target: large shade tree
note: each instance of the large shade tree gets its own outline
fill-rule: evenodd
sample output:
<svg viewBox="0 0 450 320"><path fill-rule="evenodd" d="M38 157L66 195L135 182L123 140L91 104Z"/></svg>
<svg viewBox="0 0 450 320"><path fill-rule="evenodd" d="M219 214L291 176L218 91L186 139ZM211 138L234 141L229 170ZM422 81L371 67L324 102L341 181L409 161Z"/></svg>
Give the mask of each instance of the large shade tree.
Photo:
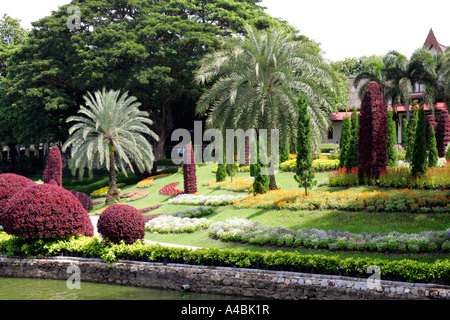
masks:
<svg viewBox="0 0 450 320"><path fill-rule="evenodd" d="M133 162L140 171L151 170L154 160L153 148L148 139L148 135L157 141L158 137L149 127L154 122L148 118L148 113L139 109L140 104L135 96L129 96L127 92L122 94L118 91L104 89L93 94L89 93L84 97L86 106L81 106L77 116L68 117L67 122L76 122L69 130L70 137L63 146L64 153L70 147L71 157L69 165L74 175L78 169L81 178L84 174L86 166L91 176L94 164L105 165L109 172L109 190L107 196L106 203L110 203L114 200L120 200L116 182L116 167L120 168L126 176L128 170L133 171Z"/></svg>
<svg viewBox="0 0 450 320"><path fill-rule="evenodd" d="M170 134L177 125L185 127L193 125L195 105L202 90L192 83L192 75L201 56L217 47L221 38L244 35L244 23L251 23L262 29L278 24L285 23L266 14L257 0L232 0L222 1L200 0L181 1L163 0L110 0L106 1L88 0L78 1L74 0L54 10L49 16L34 22L27 43L10 58L7 73L8 82L0 91L0 98L5 100L4 106L5 116L0 111L0 121L5 121L4 132L13 132L14 142L27 143L43 142L47 139L64 140L67 134L68 125L63 120L75 114L85 93L100 90L104 86L118 90L127 90L142 102L142 110L149 112L155 121L153 128L161 138L155 143L155 152L160 158L165 156L164 147L170 140ZM71 4L78 6L80 13L80 25L74 24L73 11L68 10ZM12 115L17 119L14 123L8 120ZM4 140L0 131L0 139Z"/></svg>
<svg viewBox="0 0 450 320"><path fill-rule="evenodd" d="M207 115L207 126L221 130L229 128L252 129L275 129L280 129L279 134L282 141L287 137L296 138L296 120L298 116L297 100L301 94L310 102L307 109L311 119L311 134L316 149L329 129L329 113L335 111L336 103L340 96L339 78L329 65L325 64L316 44L300 39L297 33L288 31L282 28L273 28L269 30L260 31L250 26L246 26L246 38L239 38L226 42L223 49L206 55L201 61L195 78L198 84L214 83L206 90L197 103L197 114ZM270 190L277 189L274 173L270 173ZM271 155L269 143L267 154Z"/></svg>

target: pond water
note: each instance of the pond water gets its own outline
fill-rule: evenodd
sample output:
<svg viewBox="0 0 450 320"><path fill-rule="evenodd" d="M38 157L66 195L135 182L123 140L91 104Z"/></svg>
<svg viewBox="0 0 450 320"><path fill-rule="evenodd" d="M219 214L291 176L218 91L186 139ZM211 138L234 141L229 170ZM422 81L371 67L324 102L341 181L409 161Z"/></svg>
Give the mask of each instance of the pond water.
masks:
<svg viewBox="0 0 450 320"><path fill-rule="evenodd" d="M80 289L69 289L65 280L34 279L26 278L4 278L0 277L0 300L244 300L248 300L248 298L224 295L207 294L156 289L95 283L81 282Z"/></svg>

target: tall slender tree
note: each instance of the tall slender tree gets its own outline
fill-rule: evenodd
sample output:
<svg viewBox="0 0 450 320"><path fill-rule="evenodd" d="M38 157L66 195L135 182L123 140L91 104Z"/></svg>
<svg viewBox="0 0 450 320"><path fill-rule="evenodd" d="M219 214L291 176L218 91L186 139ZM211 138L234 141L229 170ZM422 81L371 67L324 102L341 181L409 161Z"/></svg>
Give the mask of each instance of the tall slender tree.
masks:
<svg viewBox="0 0 450 320"><path fill-rule="evenodd" d="M317 183L314 180L314 174L312 166L313 160L311 134L310 117L307 111L308 107L308 102L304 96L300 96L298 104L299 105L298 118L297 148L296 169L295 179L301 188L304 188L305 194L306 196L309 190Z"/></svg>
<svg viewBox="0 0 450 320"><path fill-rule="evenodd" d="M413 148L412 159L412 167L411 171L413 176L425 173L427 169L427 155L425 133L425 112L423 106L421 106L418 112L418 118Z"/></svg>
<svg viewBox="0 0 450 320"><path fill-rule="evenodd" d="M429 131L428 152L428 166L429 168L437 166L439 157L436 142L436 140L434 128L431 124L429 127Z"/></svg>
<svg viewBox="0 0 450 320"><path fill-rule="evenodd" d="M83 177L86 166L91 177L94 164L105 165L109 172L109 189L106 200L106 204L120 199L116 181L116 166L127 176L127 167L133 171L133 162L141 172L152 169L154 160L153 149L147 137L157 140L158 136L148 127L154 123L148 117L148 113L139 110L140 104L135 96L129 96L127 92L120 95L120 91L109 90L105 89L98 91L93 94L89 93L84 96L86 106L81 106L77 116L68 117L67 122L76 122L69 130L70 137L63 146L63 152L70 148L71 156L69 164L73 175L79 169L79 176Z"/></svg>
<svg viewBox="0 0 450 320"><path fill-rule="evenodd" d="M355 106L351 118L351 129L349 142L349 146L347 150L345 166L346 170L350 171L358 165L358 149L359 115Z"/></svg>
<svg viewBox="0 0 450 320"><path fill-rule="evenodd" d="M349 146L352 130L351 121L349 116L345 116L342 122L341 138L339 142L339 147L340 151L339 155L340 165L339 163L340 168L346 167L345 166L345 164L347 156L347 152L350 146L350 144Z"/></svg>
<svg viewBox="0 0 450 320"><path fill-rule="evenodd" d="M397 134L395 121L393 119L393 112L389 111L387 113L388 128L387 143L387 148L388 166L395 166L397 160L396 157L396 152L395 147L397 143Z"/></svg>

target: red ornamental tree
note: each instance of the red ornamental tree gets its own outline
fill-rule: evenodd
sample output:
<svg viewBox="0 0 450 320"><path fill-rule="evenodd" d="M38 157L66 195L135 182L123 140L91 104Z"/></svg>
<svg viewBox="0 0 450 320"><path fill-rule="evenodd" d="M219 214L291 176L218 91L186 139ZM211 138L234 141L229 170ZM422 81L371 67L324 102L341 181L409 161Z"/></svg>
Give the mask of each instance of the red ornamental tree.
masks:
<svg viewBox="0 0 450 320"><path fill-rule="evenodd" d="M446 148L450 142L450 120L448 112L446 109L445 109L440 112L440 115L437 122L436 129L436 140L438 152L438 156L441 157L445 157Z"/></svg>
<svg viewBox="0 0 450 320"><path fill-rule="evenodd" d="M429 133L430 129L430 125L432 125L434 130L436 131L437 127L437 124L435 119L433 115L429 115L426 117L425 128L425 139L427 148L428 150Z"/></svg>
<svg viewBox="0 0 450 320"><path fill-rule="evenodd" d="M359 150L358 159L358 170L359 178L362 179L365 177L378 178L383 170L385 170L387 165L387 121L386 110L379 86L374 82L370 82L368 85L362 101L359 122L358 149Z"/></svg>
<svg viewBox="0 0 450 320"><path fill-rule="evenodd" d="M43 178L44 183L49 183L52 181L50 180L55 180L58 186L62 186L62 165L61 154L59 149L57 146L53 146L50 151L48 158L46 167L44 171Z"/></svg>
<svg viewBox="0 0 450 320"><path fill-rule="evenodd" d="M33 181L25 177L16 174L10 173L4 173L0 175L0 225L2 225L2 221L3 211L5 207L8 200L15 194L25 188L36 184Z"/></svg>
<svg viewBox="0 0 450 320"><path fill-rule="evenodd" d="M42 237L49 237L70 236L80 234L87 236L94 236L94 229L91 220L87 212L73 194L63 188L56 185L46 184L41 184L25 188L15 194L8 202L4 212L3 226L6 233L17 236L33 238Z"/></svg>
<svg viewBox="0 0 450 320"><path fill-rule="evenodd" d="M194 149L190 143L186 145L184 156L183 166L184 186L184 193L189 194L193 194L197 193L197 189L196 168Z"/></svg>

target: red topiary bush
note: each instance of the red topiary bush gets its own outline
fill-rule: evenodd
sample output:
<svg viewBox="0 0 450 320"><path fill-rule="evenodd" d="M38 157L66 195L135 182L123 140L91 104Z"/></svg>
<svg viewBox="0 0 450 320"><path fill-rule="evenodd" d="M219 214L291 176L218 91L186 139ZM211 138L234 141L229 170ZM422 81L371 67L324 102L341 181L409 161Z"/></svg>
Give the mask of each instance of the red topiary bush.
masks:
<svg viewBox="0 0 450 320"><path fill-rule="evenodd" d="M387 163L387 121L386 110L379 86L374 82L370 82L367 87L364 97L361 104L361 110L359 120L359 124L358 147L359 151L358 158L358 166L359 178L362 179L365 177L378 178L382 171L386 169Z"/></svg>
<svg viewBox="0 0 450 320"><path fill-rule="evenodd" d="M195 157L193 148L190 143L186 145L183 164L184 186L184 193L189 194L193 194L197 193L197 187L196 168Z"/></svg>
<svg viewBox="0 0 450 320"><path fill-rule="evenodd" d="M445 157L446 149L448 145L450 142L450 120L448 112L446 109L445 109L440 112L440 115L437 122L436 129L436 140L438 152L438 155L440 158Z"/></svg>
<svg viewBox="0 0 450 320"><path fill-rule="evenodd" d="M57 146L53 146L50 151L48 158L46 167L44 171L43 178L44 183L49 183L52 181L50 180L55 180L58 186L62 186L62 165L61 154L59 149Z"/></svg>
<svg viewBox="0 0 450 320"><path fill-rule="evenodd" d="M61 187L55 185L45 184L41 184L28 187L23 189L10 198L4 211L3 227L5 232L16 236L33 238L38 237L49 237L70 236L80 234L93 237L94 233L93 225L87 212L73 194Z"/></svg>
<svg viewBox="0 0 450 320"><path fill-rule="evenodd" d="M83 207L86 211L89 211L93 209L93 203L90 197L86 194L82 192L74 191L70 191L80 202Z"/></svg>
<svg viewBox="0 0 450 320"><path fill-rule="evenodd" d="M119 243L123 240L127 244L131 244L144 237L145 233L145 221L143 215L135 208L129 205L115 204L104 210L99 217L97 225L98 231L105 239L114 243Z"/></svg>
<svg viewBox="0 0 450 320"><path fill-rule="evenodd" d="M2 225L2 219L3 211L9 198L10 198L16 193L24 188L35 185L33 181L25 177L16 174L10 173L4 173L0 175L0 225Z"/></svg>

